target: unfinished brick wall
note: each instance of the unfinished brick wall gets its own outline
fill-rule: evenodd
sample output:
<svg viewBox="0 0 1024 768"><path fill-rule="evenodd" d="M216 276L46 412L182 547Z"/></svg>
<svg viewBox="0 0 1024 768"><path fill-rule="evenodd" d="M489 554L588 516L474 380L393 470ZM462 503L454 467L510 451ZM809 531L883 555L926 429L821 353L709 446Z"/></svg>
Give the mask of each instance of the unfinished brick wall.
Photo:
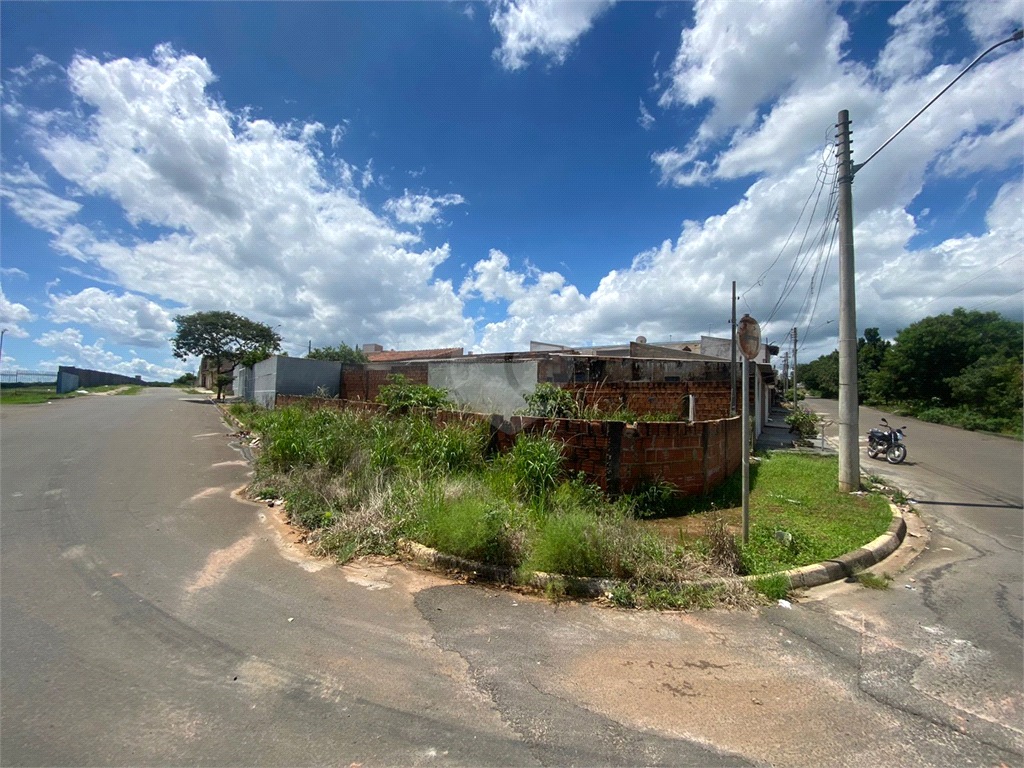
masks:
<svg viewBox="0 0 1024 768"><path fill-rule="evenodd" d="M612 413L619 410L628 410L639 416L655 414L669 413L684 419L688 414L687 398L691 394L695 396L695 422L729 418L730 402L730 385L728 381L697 380L678 382L606 382L598 384L569 384L562 388L572 391L585 408L593 407L602 413Z"/></svg>
<svg viewBox="0 0 1024 768"><path fill-rule="evenodd" d="M519 435L545 433L561 443L566 470L571 473L581 472L610 495L627 493L646 482L659 480L675 485L680 495L702 495L714 489L739 468L742 458L740 417L698 422L640 422L632 426L622 422L543 418L516 416L506 419L502 416L453 411L438 411L431 416L437 426L453 423L468 424L486 422L490 425L492 447L500 452L510 450ZM303 403L315 408L356 409L373 413L384 413L383 406L370 402L278 395L277 407Z"/></svg>
<svg viewBox="0 0 1024 768"><path fill-rule="evenodd" d="M427 385L428 381L428 369L426 363L407 363L381 364L368 365L358 364L345 364L342 369L339 397L343 399L374 401L380 391L380 387L389 383L390 376L397 374L405 376L411 383Z"/></svg>

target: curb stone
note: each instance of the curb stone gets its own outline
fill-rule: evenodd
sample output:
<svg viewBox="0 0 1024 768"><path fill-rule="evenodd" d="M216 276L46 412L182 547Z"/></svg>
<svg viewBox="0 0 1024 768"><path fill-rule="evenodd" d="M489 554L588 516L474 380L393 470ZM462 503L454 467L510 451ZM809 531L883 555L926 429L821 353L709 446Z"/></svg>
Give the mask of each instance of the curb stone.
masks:
<svg viewBox="0 0 1024 768"><path fill-rule="evenodd" d="M771 574L713 578L682 582L687 585L707 588L732 584L748 584L777 575L786 575L792 589L813 587L848 578L865 569L882 561L896 550L905 539L907 527L903 512L890 502L893 519L887 531L866 545L834 559ZM574 594L591 597L599 597L624 584L623 580L581 577L535 572L524 578L513 568L493 566L442 553L413 541L404 539L399 541L399 549L407 558L424 567L460 572L499 583L535 587L543 590L550 585L564 586Z"/></svg>

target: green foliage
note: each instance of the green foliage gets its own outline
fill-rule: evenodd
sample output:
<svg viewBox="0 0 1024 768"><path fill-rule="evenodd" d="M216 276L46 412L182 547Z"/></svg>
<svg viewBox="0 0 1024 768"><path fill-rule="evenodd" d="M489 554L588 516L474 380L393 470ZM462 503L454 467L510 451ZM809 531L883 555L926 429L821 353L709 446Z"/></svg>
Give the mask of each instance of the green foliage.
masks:
<svg viewBox="0 0 1024 768"><path fill-rule="evenodd" d="M248 351L237 359L237 363L247 367L251 367L273 355L275 351L268 345L264 344L254 349Z"/></svg>
<svg viewBox="0 0 1024 768"><path fill-rule="evenodd" d="M558 442L546 435L531 435L521 434L512 449L502 457L502 462L507 469L514 489L524 498L543 496L552 490L563 478L561 446Z"/></svg>
<svg viewBox="0 0 1024 768"><path fill-rule="evenodd" d="M359 364L368 362L366 355L359 349L350 347L342 341L338 346L334 347L329 346L320 348L315 348L307 354L307 359L317 360L334 361L353 364Z"/></svg>
<svg viewBox="0 0 1024 768"><path fill-rule="evenodd" d="M174 380L173 384L185 386L194 386L198 380L196 374L189 372L181 376Z"/></svg>
<svg viewBox="0 0 1024 768"><path fill-rule="evenodd" d="M634 517L641 519L657 517L678 513L680 507L676 488L672 484L660 479L646 479L636 485L631 493L626 496L626 502Z"/></svg>
<svg viewBox="0 0 1024 768"><path fill-rule="evenodd" d="M218 400L221 399L223 389L232 384L233 382L233 376L226 373L219 373L215 380L215 384L217 391L217 396Z"/></svg>
<svg viewBox="0 0 1024 768"><path fill-rule="evenodd" d="M860 497L838 492L838 459L804 456L788 453L774 453L762 460L758 469L757 483L751 493L751 523L748 543L740 546L740 570L747 574L764 574L832 559L861 546L885 532L892 521L887 499L877 493ZM779 530L789 536L776 536Z"/></svg>
<svg viewBox="0 0 1024 768"><path fill-rule="evenodd" d="M526 407L518 412L525 415L549 418L575 418L579 416L580 410L574 394L551 383L543 382L538 384L534 392L524 396Z"/></svg>
<svg viewBox="0 0 1024 768"><path fill-rule="evenodd" d="M858 388L861 401L891 407L898 404L902 413L926 420L967 428L1021 435L1024 428L1024 326L992 312L966 311L960 307L951 313L925 318L901 330L892 344L881 339L877 328L868 328L858 343ZM809 389L826 398L838 396L838 351L799 367L799 377Z"/></svg>
<svg viewBox="0 0 1024 768"><path fill-rule="evenodd" d="M442 484L437 484L421 497L418 513L420 532L425 543L442 551L461 557L483 563L506 566L518 566L521 555L519 540L514 531L512 510L504 501L488 493L482 485L477 484L458 490L453 497L445 493L446 487Z"/></svg>
<svg viewBox="0 0 1024 768"><path fill-rule="evenodd" d="M792 431L796 432L803 439L810 439L817 435L819 419L817 415L806 409L799 409L787 415L785 419L786 423L790 425Z"/></svg>
<svg viewBox="0 0 1024 768"><path fill-rule="evenodd" d="M593 515L580 511L570 511L550 517L534 542L532 552L526 565L528 569L572 576L609 576L613 574L612 544L601 520Z"/></svg>
<svg viewBox="0 0 1024 768"><path fill-rule="evenodd" d="M856 578L859 583L866 588L878 590L885 590L889 588L892 580L892 576L888 574L877 574L869 572L858 573Z"/></svg>
<svg viewBox="0 0 1024 768"><path fill-rule="evenodd" d="M777 573L754 580L751 585L754 590L770 600L785 599L789 594L791 587L788 577L781 573Z"/></svg>
<svg viewBox="0 0 1024 768"><path fill-rule="evenodd" d="M798 365L798 381L803 383L806 388L824 398L838 398L839 382L839 356L838 351L834 351L809 363Z"/></svg>
<svg viewBox="0 0 1024 768"><path fill-rule="evenodd" d="M952 313L926 318L903 329L896 336L894 345L887 355L879 371L879 382L888 400L904 400L949 407L959 404L954 396L954 380L963 375L966 370L973 367L975 376L986 367L997 367L1004 362L1021 363L1024 344L1024 326L1003 318L996 312L985 313L957 308Z"/></svg>
<svg viewBox="0 0 1024 768"><path fill-rule="evenodd" d="M215 359L218 369L224 361L236 362L252 351L264 348L273 351L280 349L281 337L269 326L226 311L211 311L176 316L174 320L177 326L177 332L171 340L172 350L175 357L185 359L191 356L207 356Z"/></svg>
<svg viewBox="0 0 1024 768"><path fill-rule="evenodd" d="M447 390L433 387L423 384L414 384L401 374L389 375L389 383L381 387L376 402L386 405L388 413L394 414L406 412L411 409L437 410L449 403Z"/></svg>

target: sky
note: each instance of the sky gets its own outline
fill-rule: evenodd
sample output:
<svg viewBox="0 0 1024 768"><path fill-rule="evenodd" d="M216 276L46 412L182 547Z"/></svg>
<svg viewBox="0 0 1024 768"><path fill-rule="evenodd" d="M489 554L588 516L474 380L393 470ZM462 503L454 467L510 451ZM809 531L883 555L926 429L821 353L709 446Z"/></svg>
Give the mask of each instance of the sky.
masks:
<svg viewBox="0 0 1024 768"><path fill-rule="evenodd" d="M733 280L739 291L738 312L759 320L764 341L785 346L795 326L802 362L833 351L838 335L838 244L835 233L835 126L839 109L851 112L854 162L861 162L980 53L1024 24L1024 0L890 3L770 2L502 2L186 3L4 2L0 7L0 314L3 369L54 370L61 363L167 381L197 367L170 354L176 315L224 309L275 327L290 355L341 342L407 349L461 346L475 353L526 350L531 340L570 345L728 337ZM1024 323L1024 54L1019 41L994 50L856 175L853 187L858 331L877 326L887 339L918 319L959 308L995 311Z"/></svg>

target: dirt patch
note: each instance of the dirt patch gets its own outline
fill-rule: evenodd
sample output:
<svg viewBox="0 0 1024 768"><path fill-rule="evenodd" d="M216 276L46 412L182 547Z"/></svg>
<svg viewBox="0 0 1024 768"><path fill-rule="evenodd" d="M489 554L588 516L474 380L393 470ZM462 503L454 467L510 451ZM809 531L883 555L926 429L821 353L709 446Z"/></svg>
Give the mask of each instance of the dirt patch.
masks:
<svg viewBox="0 0 1024 768"><path fill-rule="evenodd" d="M725 522L727 530L732 534L739 536L741 532L742 520L742 509L738 507L708 512L696 513L678 517L660 518L641 521L641 525L662 537L672 544L677 544L683 541L691 542L704 537L706 532L706 520L713 514L720 514Z"/></svg>

